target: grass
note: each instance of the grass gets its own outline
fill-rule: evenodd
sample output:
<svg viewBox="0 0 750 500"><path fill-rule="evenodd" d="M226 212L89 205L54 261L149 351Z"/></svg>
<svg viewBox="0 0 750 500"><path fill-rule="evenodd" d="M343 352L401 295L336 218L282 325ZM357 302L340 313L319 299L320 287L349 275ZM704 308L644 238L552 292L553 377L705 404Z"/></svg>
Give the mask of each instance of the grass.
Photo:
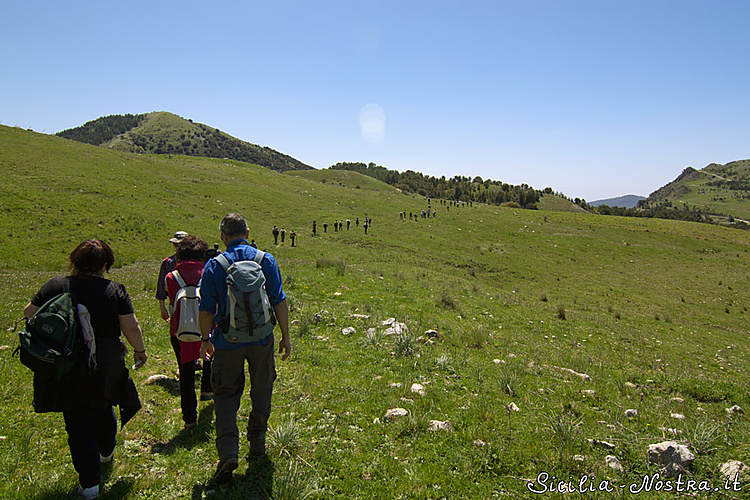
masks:
<svg viewBox="0 0 750 500"><path fill-rule="evenodd" d="M0 126L0 171L6 180L0 187L0 297L0 450L0 498L73 498L77 480L69 456L61 415L32 413L30 373L12 355L23 306L46 280L65 271L67 254L82 238L99 237L111 243L118 259L109 276L127 285L151 355L146 367L133 373L144 408L119 434L116 458L104 481L105 498L470 498L537 498L524 483L543 471L560 478L592 476L628 485L657 470L646 461L647 445L674 437L666 429L676 429L695 446L694 476L721 485L717 468L728 459L750 462L750 426L744 415L725 412L735 404L750 410L747 330L746 291L750 285L750 233L711 225L483 206L442 210L430 221L402 221L398 212L420 211L427 203L420 197L318 181L221 160L124 154ZM176 368L167 333L153 296L160 259L171 250L168 238L180 228L217 242L218 220L234 209L248 215L251 237L278 259L291 303L293 356L278 362L271 427L277 433L265 463L241 462L235 484L214 490L206 485L216 464L212 403L200 403L198 428L183 431L178 398L164 385L147 383L148 376L162 374L173 379ZM365 236L362 227L312 237L311 222L371 216L375 223ZM298 231L297 246L273 245L272 224ZM392 317L407 325L410 338L384 335L383 321ZM626 469L617 474L603 462L612 453ZM247 393L238 414L242 429L251 408ZM430 420L449 421L450 431L428 431ZM406 408L408 416L385 421L387 409ZM418 341L428 329L440 332L432 343ZM591 376L587 381L551 367L561 367ZM742 493L720 492L708 497L742 499ZM588 440L612 442L614 450L602 449ZM638 419L623 416L629 408L638 408ZM423 384L424 394L410 392L413 383ZM665 492L653 492L649 498L673 498ZM340 333L349 325L356 329L350 336ZM326 310L325 321L313 318Z"/></svg>

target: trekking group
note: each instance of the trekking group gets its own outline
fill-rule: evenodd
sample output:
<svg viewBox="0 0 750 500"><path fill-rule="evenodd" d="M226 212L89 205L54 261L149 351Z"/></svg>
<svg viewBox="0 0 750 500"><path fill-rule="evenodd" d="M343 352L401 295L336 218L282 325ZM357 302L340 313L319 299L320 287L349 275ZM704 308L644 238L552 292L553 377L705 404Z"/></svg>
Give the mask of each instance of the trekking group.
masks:
<svg viewBox="0 0 750 500"><path fill-rule="evenodd" d="M249 230L244 216L232 212L223 218L218 229L226 250L210 249L203 239L179 230L170 240L176 252L161 262L156 294L162 319L169 322L170 340L178 366L180 385L180 405L185 429L193 429L198 423L197 401L213 400L216 436L215 443L219 459L212 481L216 485L229 481L239 464L240 443L237 415L245 385L245 362L248 366L252 408L246 428L250 461L263 457L274 382L276 378L274 328L279 326L278 352L285 361L291 352L287 303L276 258L248 243ZM79 478L78 495L88 499L99 496L102 466L114 460L117 425L114 406L118 406L122 427L142 408L125 360L127 350L120 337L121 331L133 351L133 369L143 367L148 359L143 337L130 297L122 284L104 278L115 261L112 249L103 241L87 240L78 245L69 255L71 275L54 278L43 285L23 310L28 324L20 334L20 360L34 371L33 402L34 412L62 412L72 461ZM195 391L195 374L200 360L201 379L199 397ZM284 229L278 232L284 242Z"/></svg>

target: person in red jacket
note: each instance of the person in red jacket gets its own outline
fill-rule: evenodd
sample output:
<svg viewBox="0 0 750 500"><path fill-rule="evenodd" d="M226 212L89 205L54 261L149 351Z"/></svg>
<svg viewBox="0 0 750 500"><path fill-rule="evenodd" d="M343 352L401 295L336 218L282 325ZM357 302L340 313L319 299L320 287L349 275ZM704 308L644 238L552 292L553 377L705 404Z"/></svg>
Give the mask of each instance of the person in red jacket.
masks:
<svg viewBox="0 0 750 500"><path fill-rule="evenodd" d="M200 357L201 342L185 342L178 339L176 333L180 319L179 303L175 305L175 298L180 288L174 273L170 272L165 279L171 312L170 319L170 338L177 360L179 368L181 404L182 415L186 430L197 426L197 403L195 389L196 360ZM200 238L192 235L186 235L176 245L176 270L187 285L196 285L200 281L205 263L208 246L206 242ZM211 383L211 370L210 361L203 361L202 367L200 400L204 401L212 399L213 395Z"/></svg>

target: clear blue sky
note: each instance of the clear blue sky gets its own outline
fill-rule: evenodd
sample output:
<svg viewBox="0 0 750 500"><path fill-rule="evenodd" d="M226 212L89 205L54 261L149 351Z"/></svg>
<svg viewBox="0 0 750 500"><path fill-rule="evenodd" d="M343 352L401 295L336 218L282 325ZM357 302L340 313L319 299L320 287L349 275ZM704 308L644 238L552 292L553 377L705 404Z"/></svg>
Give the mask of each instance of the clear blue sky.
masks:
<svg viewBox="0 0 750 500"><path fill-rule="evenodd" d="M685 168L750 158L750 42L747 25L750 18L750 1L633 0L355 1L75 1L10 0L0 4L0 122L51 134L105 115L167 111L210 125L248 142L268 146L321 169L340 161L372 162L399 171L410 169L434 176L477 176L560 191L589 201L632 193L646 195L675 178Z"/></svg>

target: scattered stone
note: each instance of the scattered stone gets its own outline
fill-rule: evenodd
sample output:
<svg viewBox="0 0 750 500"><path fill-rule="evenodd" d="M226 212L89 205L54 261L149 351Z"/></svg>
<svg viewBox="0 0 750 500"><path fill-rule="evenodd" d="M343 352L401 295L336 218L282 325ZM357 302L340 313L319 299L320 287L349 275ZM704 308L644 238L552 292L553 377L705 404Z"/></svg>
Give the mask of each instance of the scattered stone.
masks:
<svg viewBox="0 0 750 500"><path fill-rule="evenodd" d="M590 390L583 390L582 393L583 394L586 396L591 396L591 397L595 396L596 392L597 391L593 390L589 389Z"/></svg>
<svg viewBox="0 0 750 500"><path fill-rule="evenodd" d="M670 399L670 402L682 404L686 401L682 398L678 397L674 397Z"/></svg>
<svg viewBox="0 0 750 500"><path fill-rule="evenodd" d="M736 414L744 414L744 409L737 405L735 405L730 408L726 408L726 412L731 415Z"/></svg>
<svg viewBox="0 0 750 500"><path fill-rule="evenodd" d="M296 320L292 320L290 324L292 326L296 326L300 324L300 320L298 319L294 319Z"/></svg>
<svg viewBox="0 0 750 500"><path fill-rule="evenodd" d="M605 441L601 441L594 439L588 439L588 442L593 445L596 446L606 449L612 450L616 448L617 447L613 444Z"/></svg>
<svg viewBox="0 0 750 500"><path fill-rule="evenodd" d="M393 324L396 320L396 319L392 317L385 320L382 323L383 326L389 326Z"/></svg>
<svg viewBox="0 0 750 500"><path fill-rule="evenodd" d="M434 329L430 329L430 330L425 331L424 335L430 338L437 339L442 338L442 335Z"/></svg>
<svg viewBox="0 0 750 500"><path fill-rule="evenodd" d="M150 384L155 383L161 380L165 380L172 381L172 380L169 376L161 374L157 374L149 377L147 379L145 383Z"/></svg>
<svg viewBox="0 0 750 500"><path fill-rule="evenodd" d="M434 432L438 431L451 430L452 424L448 421L431 420L428 427L428 431Z"/></svg>
<svg viewBox="0 0 750 500"><path fill-rule="evenodd" d="M358 319L369 319L370 317L369 315L357 314L350 314L350 317Z"/></svg>
<svg viewBox="0 0 750 500"><path fill-rule="evenodd" d="M692 466L695 456L686 446L673 441L666 441L664 442L649 445L648 452L648 459L650 463L656 464L662 467L667 477L673 477L685 472L689 472Z"/></svg>
<svg viewBox="0 0 750 500"><path fill-rule="evenodd" d="M663 431L661 432L669 433L676 436L679 435L683 434L683 431L679 429L660 427L659 430Z"/></svg>
<svg viewBox="0 0 750 500"><path fill-rule="evenodd" d="M385 421L396 419L394 418L404 417L408 415L408 411L403 408L395 408L387 410L387 411L384 417Z"/></svg>
<svg viewBox="0 0 750 500"><path fill-rule="evenodd" d="M720 473L725 480L731 482L733 481L740 482L740 481L744 475L742 473L745 468L745 464L739 461L732 460L725 463L720 466Z"/></svg>
<svg viewBox="0 0 750 500"><path fill-rule="evenodd" d="M11 348L11 346L9 345L2 345L1 347L0 345L0 350L6 350Z"/></svg>
<svg viewBox="0 0 750 500"><path fill-rule="evenodd" d="M394 382L396 383L391 383L390 386L392 388L402 388L403 386L403 384L399 382Z"/></svg>
<svg viewBox="0 0 750 500"><path fill-rule="evenodd" d="M313 323L323 323L329 325L335 324L336 319L333 314L326 310L321 310L313 315Z"/></svg>
<svg viewBox="0 0 750 500"><path fill-rule="evenodd" d="M351 327L347 327L342 330L342 334L345 335L349 335L355 333L357 333L356 332L355 328Z"/></svg>
<svg viewBox="0 0 750 500"><path fill-rule="evenodd" d="M520 412L520 410L518 406L513 402L511 402L507 407L510 411L519 412Z"/></svg>
<svg viewBox="0 0 750 500"><path fill-rule="evenodd" d="M583 462L585 461L585 456L583 455L574 455L573 458L574 461Z"/></svg>
<svg viewBox="0 0 750 500"><path fill-rule="evenodd" d="M420 395L425 395L425 390L423 385L418 383L414 383L413 385L412 383L411 389L410 389L412 393L416 393Z"/></svg>
<svg viewBox="0 0 750 500"><path fill-rule="evenodd" d="M633 389L637 388L637 385L634 384L630 382L625 382L625 387Z"/></svg>
<svg viewBox="0 0 750 500"><path fill-rule="evenodd" d="M341 296L342 294L342 293L337 291L336 293L335 291L333 295L336 296Z"/></svg>
<svg viewBox="0 0 750 500"><path fill-rule="evenodd" d="M626 417L629 418L636 418L638 415L638 410L636 409L627 409L625 412Z"/></svg>
<svg viewBox="0 0 750 500"><path fill-rule="evenodd" d="M685 418L686 417L682 414L676 413L671 413L670 416L670 418L681 420L684 420Z"/></svg>
<svg viewBox="0 0 750 500"><path fill-rule="evenodd" d="M377 417L373 420L373 424L380 424L381 422L380 418Z"/></svg>
<svg viewBox="0 0 750 500"><path fill-rule="evenodd" d="M587 374L577 372L571 369L552 365L543 365L544 367L556 370L566 374L572 375L580 378L584 381L592 381L591 377Z"/></svg>
<svg viewBox="0 0 750 500"><path fill-rule="evenodd" d="M393 322L391 326L384 331L384 335L390 336L391 335L400 335L408 332L408 328L405 324L397 322Z"/></svg>
<svg viewBox="0 0 750 500"><path fill-rule="evenodd" d="M476 446L486 446L486 444L483 440L479 439L477 439L472 443Z"/></svg>
<svg viewBox="0 0 750 500"><path fill-rule="evenodd" d="M493 359L493 363L495 364L499 364L503 363L503 361L499 359Z"/></svg>
<svg viewBox="0 0 750 500"><path fill-rule="evenodd" d="M623 472L624 468L618 458L612 455L607 455L605 458L605 463L611 468L619 472Z"/></svg>

